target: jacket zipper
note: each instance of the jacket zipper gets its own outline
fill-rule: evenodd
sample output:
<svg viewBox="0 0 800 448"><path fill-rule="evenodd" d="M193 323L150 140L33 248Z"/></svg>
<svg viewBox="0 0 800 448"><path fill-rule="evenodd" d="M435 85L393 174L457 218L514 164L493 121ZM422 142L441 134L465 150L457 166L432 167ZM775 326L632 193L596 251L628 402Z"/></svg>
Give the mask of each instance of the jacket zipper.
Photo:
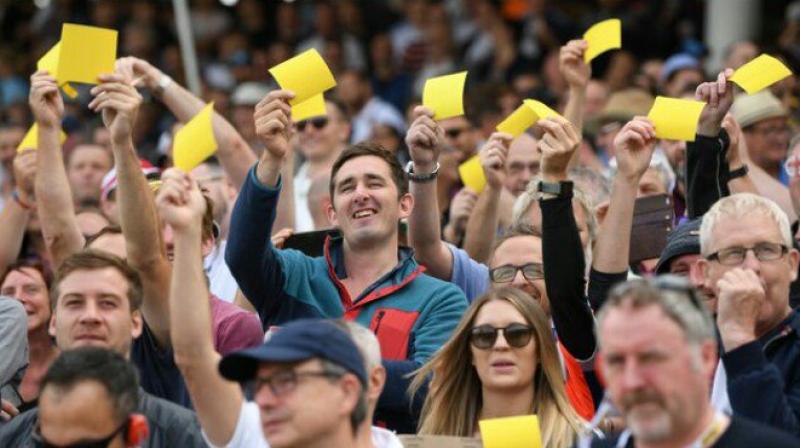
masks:
<svg viewBox="0 0 800 448"><path fill-rule="evenodd" d="M376 323L374 331L374 334L377 335L378 333L381 322L386 312L382 310L380 311L379 311L377 316Z"/></svg>

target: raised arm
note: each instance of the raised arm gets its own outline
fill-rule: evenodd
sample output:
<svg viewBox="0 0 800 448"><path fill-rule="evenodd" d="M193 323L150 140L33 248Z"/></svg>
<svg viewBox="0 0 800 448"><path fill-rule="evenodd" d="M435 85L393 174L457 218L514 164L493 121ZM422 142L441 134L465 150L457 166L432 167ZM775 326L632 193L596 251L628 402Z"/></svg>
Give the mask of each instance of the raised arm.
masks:
<svg viewBox="0 0 800 448"><path fill-rule="evenodd" d="M210 442L217 446L224 446L232 439L244 399L239 385L226 380L219 374L217 366L221 357L214 349L211 312L209 304L209 295L202 263L201 237L202 231L202 217L205 211L206 203L196 183L186 174L177 169L170 169L162 175L162 184L156 202L160 215L166 224L170 225L174 233L174 266L169 294L171 339L175 360L184 378L200 423Z"/></svg>
<svg viewBox="0 0 800 448"><path fill-rule="evenodd" d="M480 158L486 180L486 186L479 196L473 211L467 223L464 242L464 248L474 260L483 263L488 262L499 223L502 202L501 197L506 174L506 159L513 136L505 133L495 132L480 150Z"/></svg>
<svg viewBox="0 0 800 448"><path fill-rule="evenodd" d="M754 182L749 173L749 166L742 158L739 148L739 143L742 138L742 131L732 114L728 113L723 120L722 127L727 133L729 141L729 146L726 154L726 158L728 165L728 187L732 194L741 193L745 193L760 194ZM742 170L747 170L746 174L733 176L733 173Z"/></svg>
<svg viewBox="0 0 800 448"><path fill-rule="evenodd" d="M144 302L142 308L145 320L162 347L169 347L169 292L171 269L163 243L161 228L157 215L152 191L141 171L141 166L132 141L132 131L142 99L128 78L121 74L100 75L102 83L93 88L91 92L95 97L88 106L93 110L102 112L103 122L110 131L118 182L117 194L120 214L120 224L125 238L128 263L141 275L144 291Z"/></svg>
<svg viewBox="0 0 800 448"><path fill-rule="evenodd" d="M559 68L561 73L568 85L568 97L564 112L564 117L573 124L579 135L582 135L584 107L586 98L586 88L591 75L591 65L584 63L584 53L588 46L586 40L572 40L560 48ZM570 167L578 161L578 151L575 151L570 160Z"/></svg>
<svg viewBox="0 0 800 448"><path fill-rule="evenodd" d="M85 241L79 229L75 215L73 198L65 169L59 138L64 109L63 101L56 80L45 71L37 71L31 78L30 106L38 126L37 171L35 181L36 205L44 239L53 261L54 266L58 266L68 256L82 249Z"/></svg>
<svg viewBox="0 0 800 448"><path fill-rule="evenodd" d="M0 234L0 272L5 272L7 267L17 259L21 249L24 236L32 208L35 207L34 187L37 159L36 150L27 150L16 155L13 164L16 187L13 200L7 201L0 213L0 229L4 229Z"/></svg>
<svg viewBox="0 0 800 448"><path fill-rule="evenodd" d="M427 273L438 278L449 281L452 276L453 258L450 251L442 240L436 178L429 181L410 181L410 191L414 197L414 207L409 218L409 243L414 249L417 260L427 268ZM419 177L432 173L436 169L441 148L441 128L432 120L433 114L428 108L417 106L414 111L414 120L406 136L406 141L412 161L412 172Z"/></svg>

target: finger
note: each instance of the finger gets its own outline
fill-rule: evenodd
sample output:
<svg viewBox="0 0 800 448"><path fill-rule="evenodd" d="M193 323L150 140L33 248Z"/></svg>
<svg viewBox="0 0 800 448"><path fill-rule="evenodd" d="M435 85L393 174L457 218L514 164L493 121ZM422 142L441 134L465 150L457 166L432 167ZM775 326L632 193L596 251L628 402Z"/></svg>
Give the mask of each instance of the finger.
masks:
<svg viewBox="0 0 800 448"><path fill-rule="evenodd" d="M724 72L722 72L718 74L716 83L717 91L718 96L721 96L725 94L727 82Z"/></svg>
<svg viewBox="0 0 800 448"><path fill-rule="evenodd" d="M717 108L718 106L718 99L719 97L716 85L711 85L708 90L709 94L709 98L708 103L711 107Z"/></svg>
<svg viewBox="0 0 800 448"><path fill-rule="evenodd" d="M434 129L424 126L420 126L418 129L419 135L423 137L426 143L426 146L434 146L437 140L436 133Z"/></svg>
<svg viewBox="0 0 800 448"><path fill-rule="evenodd" d="M536 123L540 126L545 130L545 135L552 135L556 140L561 142L568 143L568 139L566 133L563 128L563 124L551 118L540 120ZM556 143L554 142L553 146L555 147Z"/></svg>
<svg viewBox="0 0 800 448"><path fill-rule="evenodd" d="M422 116L425 116L431 119L435 116L434 111L426 106L420 105L421 106L416 106L413 111L413 117L418 118Z"/></svg>
<svg viewBox="0 0 800 448"><path fill-rule="evenodd" d="M102 92L117 92L127 94L132 94L136 92L134 88L127 83L115 82L110 82L97 85L90 90L90 93L95 96L99 95Z"/></svg>
<svg viewBox="0 0 800 448"><path fill-rule="evenodd" d="M257 108L263 104L266 104L275 100L279 100L287 102L295 97L295 93L289 90L280 89L278 90L274 90L268 93L256 106Z"/></svg>
<svg viewBox="0 0 800 448"><path fill-rule="evenodd" d="M275 100L265 104L257 106L254 113L254 118L258 118L269 114L275 111L280 111L287 116L291 116L291 105L285 101L279 100Z"/></svg>

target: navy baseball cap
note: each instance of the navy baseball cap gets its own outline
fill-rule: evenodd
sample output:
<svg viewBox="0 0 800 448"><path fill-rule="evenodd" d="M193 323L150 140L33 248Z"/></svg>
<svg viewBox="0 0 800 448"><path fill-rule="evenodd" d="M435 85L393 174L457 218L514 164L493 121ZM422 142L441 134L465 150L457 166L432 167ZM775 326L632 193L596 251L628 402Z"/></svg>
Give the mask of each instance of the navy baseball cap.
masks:
<svg viewBox="0 0 800 448"><path fill-rule="evenodd" d="M242 350L226 355L219 364L219 370L222 376L228 379L241 382L253 379L260 363L288 363L299 362L314 358L324 359L338 365L357 376L363 385L367 385L367 376L364 361L356 345L348 334L331 321L322 319L300 319L283 326L276 330L266 342L258 346Z"/></svg>
<svg viewBox="0 0 800 448"><path fill-rule="evenodd" d="M669 273L671 262L676 258L685 255L696 255L700 254L700 229L702 222L702 218L697 218L682 223L671 232L667 239L666 247L663 250L656 266L656 272L658 275Z"/></svg>

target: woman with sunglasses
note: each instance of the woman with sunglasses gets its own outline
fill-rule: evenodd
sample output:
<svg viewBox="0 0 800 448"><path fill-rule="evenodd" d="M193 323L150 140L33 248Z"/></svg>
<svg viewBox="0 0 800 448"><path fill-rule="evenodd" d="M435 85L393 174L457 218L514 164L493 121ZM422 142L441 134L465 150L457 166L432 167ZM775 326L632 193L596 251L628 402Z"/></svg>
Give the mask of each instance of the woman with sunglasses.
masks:
<svg viewBox="0 0 800 448"><path fill-rule="evenodd" d="M570 447L584 429L586 423L577 415L566 396L561 365L548 318L537 301L521 290L506 287L488 292L473 302L446 345L417 372L410 389L414 394L430 378L430 389L423 405L419 434L426 434L471 437L479 434L479 420L521 415L536 414L539 419L543 447Z"/></svg>

